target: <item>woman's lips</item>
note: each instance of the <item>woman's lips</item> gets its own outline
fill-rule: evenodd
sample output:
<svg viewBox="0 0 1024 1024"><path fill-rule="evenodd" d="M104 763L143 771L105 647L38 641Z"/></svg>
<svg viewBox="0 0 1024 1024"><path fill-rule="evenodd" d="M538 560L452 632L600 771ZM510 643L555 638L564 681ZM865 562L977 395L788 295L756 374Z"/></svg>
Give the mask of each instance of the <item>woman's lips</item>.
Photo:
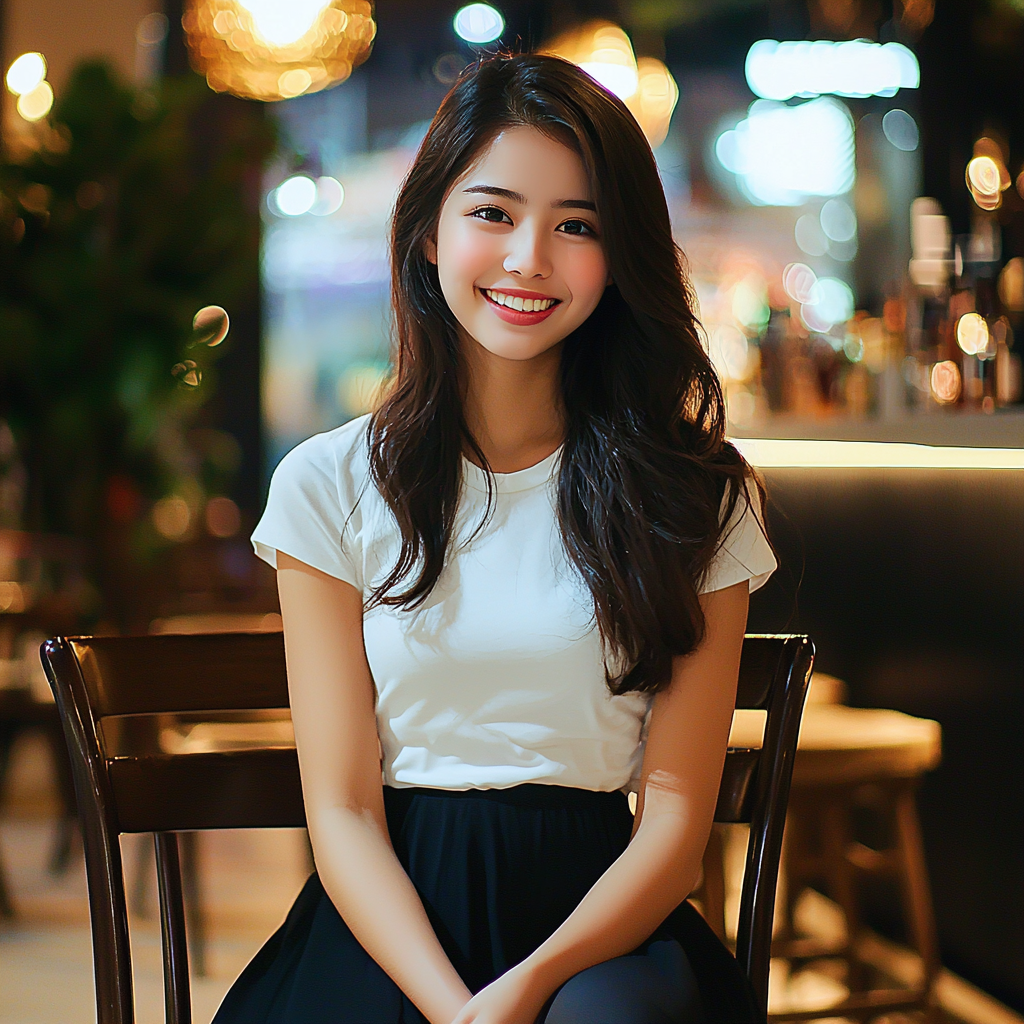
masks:
<svg viewBox="0 0 1024 1024"><path fill-rule="evenodd" d="M514 309L494 301L484 291L480 290L483 299L496 314L503 320L508 323L519 326L530 326L538 324L548 318L560 304L560 300L555 300L549 308L542 310L527 311Z"/></svg>

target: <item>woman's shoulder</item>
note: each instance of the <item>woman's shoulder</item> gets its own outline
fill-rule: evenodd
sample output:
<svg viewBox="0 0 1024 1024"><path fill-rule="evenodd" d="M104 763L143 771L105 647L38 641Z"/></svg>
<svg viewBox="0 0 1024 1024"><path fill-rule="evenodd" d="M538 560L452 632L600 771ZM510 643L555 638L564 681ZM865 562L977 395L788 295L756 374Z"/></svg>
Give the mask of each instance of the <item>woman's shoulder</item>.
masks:
<svg viewBox="0 0 1024 1024"><path fill-rule="evenodd" d="M281 460L274 472L272 485L300 485L316 479L333 479L340 490L360 489L367 479L369 468L367 441L368 415L364 415L331 430L313 435L292 448Z"/></svg>

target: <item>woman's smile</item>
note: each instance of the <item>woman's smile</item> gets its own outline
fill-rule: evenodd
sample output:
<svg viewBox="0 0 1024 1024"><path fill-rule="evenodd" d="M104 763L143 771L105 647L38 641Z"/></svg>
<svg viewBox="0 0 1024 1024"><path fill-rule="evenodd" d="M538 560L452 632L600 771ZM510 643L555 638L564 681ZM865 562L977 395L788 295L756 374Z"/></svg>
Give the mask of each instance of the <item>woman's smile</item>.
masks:
<svg viewBox="0 0 1024 1024"><path fill-rule="evenodd" d="M502 289L482 288L478 290L497 316L507 323L519 326L530 326L541 323L549 317L561 303L560 299L518 289Z"/></svg>

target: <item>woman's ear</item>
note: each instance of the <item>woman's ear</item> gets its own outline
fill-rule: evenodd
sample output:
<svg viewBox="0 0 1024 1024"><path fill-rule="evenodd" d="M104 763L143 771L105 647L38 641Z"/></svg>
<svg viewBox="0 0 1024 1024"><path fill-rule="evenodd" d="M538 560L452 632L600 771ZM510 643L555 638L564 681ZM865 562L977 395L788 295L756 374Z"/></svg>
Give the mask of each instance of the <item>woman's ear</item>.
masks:
<svg viewBox="0 0 1024 1024"><path fill-rule="evenodd" d="M433 238L429 238L424 241L424 252L428 261L435 265L437 264L437 251L436 240Z"/></svg>

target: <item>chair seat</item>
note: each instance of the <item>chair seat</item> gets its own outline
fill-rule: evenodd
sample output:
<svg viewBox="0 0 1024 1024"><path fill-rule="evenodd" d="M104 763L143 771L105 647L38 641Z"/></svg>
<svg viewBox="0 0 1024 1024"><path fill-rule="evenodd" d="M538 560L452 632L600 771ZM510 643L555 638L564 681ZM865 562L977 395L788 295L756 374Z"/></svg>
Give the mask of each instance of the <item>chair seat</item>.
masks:
<svg viewBox="0 0 1024 1024"><path fill-rule="evenodd" d="M913 717L896 711L809 704L804 710L792 783L794 787L853 784L887 778L913 778L937 766L941 758L941 726L935 721ZM729 746L755 748L763 741L764 713L740 710L735 713Z"/></svg>

